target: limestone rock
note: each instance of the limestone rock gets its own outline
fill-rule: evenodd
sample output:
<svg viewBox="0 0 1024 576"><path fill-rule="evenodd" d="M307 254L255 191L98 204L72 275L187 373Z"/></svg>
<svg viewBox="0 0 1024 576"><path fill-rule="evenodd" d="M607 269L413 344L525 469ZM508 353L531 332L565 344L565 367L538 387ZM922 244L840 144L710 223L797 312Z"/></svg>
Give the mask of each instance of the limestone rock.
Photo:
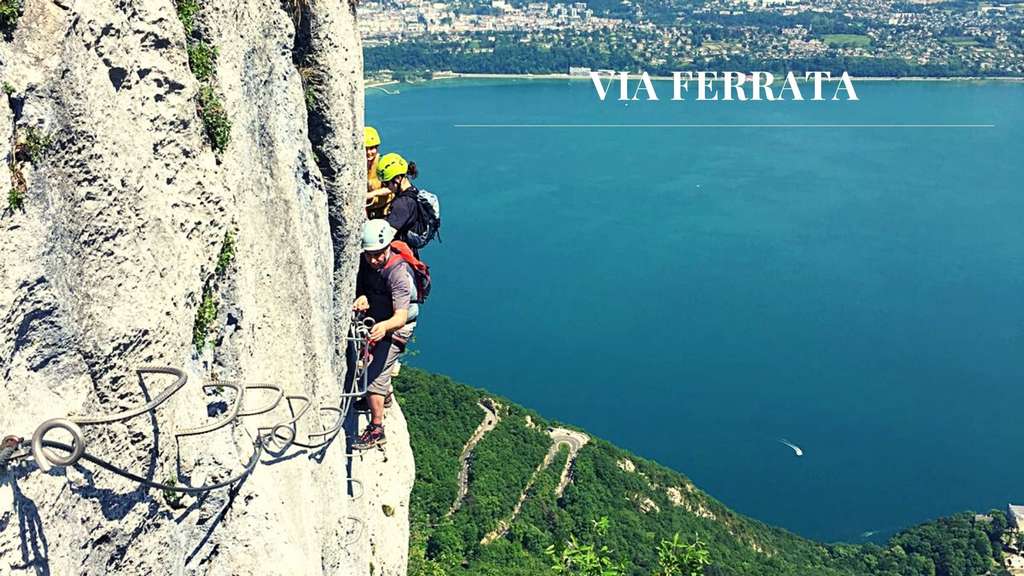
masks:
<svg viewBox="0 0 1024 576"><path fill-rule="evenodd" d="M202 388L218 381L279 384L287 394L309 396L312 408L297 424L299 438L332 424L319 407L337 405L345 368L340 354L353 292L365 168L359 137L363 125L361 51L352 7L344 3L310 3L306 33L279 4L247 0L203 0L199 17L203 37L218 49L213 86L231 123L230 140L222 154L214 152L196 106L200 83L190 71L184 29L170 0L144 0L117 3L80 0L73 2L28 2L10 42L0 42L0 80L14 87L14 94L0 99L0 186L8 191L14 165L27 188L22 209L6 209L0 219L0 367L3 404L0 433L29 436L42 420L71 415L116 413L155 397L174 379L163 375L135 376L135 368L150 364L184 367L190 382L155 412L121 423L84 428L89 452L152 480L197 483L227 478L243 469L259 429L291 418L287 403L209 434L175 440L175 432L215 421L236 398L230 389ZM399 409L389 414L388 460L345 457L346 436L339 436L327 450L312 454L295 448L279 458L268 455L236 489L179 500L86 464L44 473L26 463L0 474L0 574L368 574L370 564L387 574L405 573L408 500L413 464ZM324 87L311 122L295 56L308 50ZM206 293L218 303L206 348L196 352L192 328ZM33 160L16 153L11 144L31 132L51 141ZM228 231L234 236L234 259L218 274L218 258ZM268 392L250 391L242 404L248 408L267 402ZM364 480L365 495L359 498L348 477Z"/></svg>

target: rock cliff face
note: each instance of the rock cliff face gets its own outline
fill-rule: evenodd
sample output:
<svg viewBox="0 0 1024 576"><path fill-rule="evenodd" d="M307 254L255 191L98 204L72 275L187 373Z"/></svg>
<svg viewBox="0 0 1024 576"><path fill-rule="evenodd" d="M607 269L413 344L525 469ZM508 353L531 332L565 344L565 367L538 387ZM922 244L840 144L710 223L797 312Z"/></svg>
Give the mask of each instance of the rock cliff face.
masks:
<svg viewBox="0 0 1024 576"><path fill-rule="evenodd" d="M0 190L8 191L0 226L0 435L30 436L39 423L53 417L111 414L145 403L175 382L172 376L134 373L145 364L183 367L190 379L183 389L154 411L120 423L83 427L88 452L156 482L201 485L228 478L245 469L259 428L290 419L286 400L266 414L242 418L208 434L176 438L175 433L225 419L237 397L230 387L203 389L210 382L270 383L311 400L311 409L296 422L297 439L332 425L333 415L317 408L337 405L345 372L343 352L354 282L363 187L361 52L352 5L333 1L268 3L255 0L132 0L128 1L46 0L25 2L16 26L0 43ZM414 467L401 412L392 408L387 451L347 458L345 432L324 450L264 454L254 472L233 488L178 499L84 463L43 473L30 459L0 472L0 574L405 574L408 502ZM268 390L249 390L242 400L243 411L258 407L274 397ZM344 430L349 434L362 424L350 416Z"/></svg>

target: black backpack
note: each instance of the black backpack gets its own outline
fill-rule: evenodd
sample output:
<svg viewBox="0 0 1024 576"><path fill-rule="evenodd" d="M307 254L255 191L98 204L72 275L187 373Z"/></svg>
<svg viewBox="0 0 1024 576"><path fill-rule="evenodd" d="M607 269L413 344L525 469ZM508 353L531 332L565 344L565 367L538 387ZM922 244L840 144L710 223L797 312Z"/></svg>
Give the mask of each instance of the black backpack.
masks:
<svg viewBox="0 0 1024 576"><path fill-rule="evenodd" d="M418 250L423 248L437 236L440 242L439 232L441 224L439 199L436 195L426 190L418 189L415 193L414 198L416 202L417 211L415 220L406 233L407 244L414 249Z"/></svg>

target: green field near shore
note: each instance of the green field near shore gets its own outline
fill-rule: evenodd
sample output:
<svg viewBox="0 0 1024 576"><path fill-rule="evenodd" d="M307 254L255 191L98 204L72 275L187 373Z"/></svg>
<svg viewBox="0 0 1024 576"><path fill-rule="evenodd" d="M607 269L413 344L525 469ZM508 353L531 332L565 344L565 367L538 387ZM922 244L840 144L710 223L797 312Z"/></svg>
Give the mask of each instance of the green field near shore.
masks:
<svg viewBox="0 0 1024 576"><path fill-rule="evenodd" d="M981 44L976 38L968 36L949 36L947 37L943 37L942 40L956 46L976 46Z"/></svg>
<svg viewBox="0 0 1024 576"><path fill-rule="evenodd" d="M871 43L871 38L865 35L853 34L825 34L822 39L831 47L868 47Z"/></svg>

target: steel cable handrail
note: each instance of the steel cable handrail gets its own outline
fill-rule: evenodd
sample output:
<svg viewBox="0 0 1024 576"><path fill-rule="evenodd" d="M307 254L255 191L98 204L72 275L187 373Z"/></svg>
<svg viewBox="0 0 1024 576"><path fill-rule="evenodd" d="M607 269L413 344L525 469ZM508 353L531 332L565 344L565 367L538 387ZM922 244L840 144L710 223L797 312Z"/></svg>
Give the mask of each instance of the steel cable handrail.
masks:
<svg viewBox="0 0 1024 576"><path fill-rule="evenodd" d="M368 382L367 369L372 359L369 335L375 321L356 314L345 338L347 350L350 344L356 355L351 391L344 387L339 397L339 406L320 406L318 411L337 413L337 419L331 427L307 435L308 439L323 438L318 442L300 442L296 440L298 422L310 409L312 401L307 395L286 395L281 387L273 384L258 384L244 385L233 381L205 384L203 388L229 387L235 391L236 396L225 417L213 423L176 432L175 439L209 433L234 423L241 418L271 412L286 398L293 416L288 420L270 427L257 427L257 436L253 441L253 453L242 471L226 480L201 486L172 485L147 479L86 451L86 442L81 427L121 422L154 411L185 386L189 378L182 369L162 366L144 366L135 370L141 379L146 374L163 374L175 376L175 381L147 403L114 414L48 419L38 426L29 441L13 436L5 437L0 445L0 472L6 469L9 463L31 456L41 471L48 474L54 467L73 466L83 459L105 470L149 488L179 493L204 493L232 486L253 472L264 452L281 455L294 445L306 449L315 450L328 446L341 431L353 399L365 396ZM246 411L242 408L246 389L277 391L277 397L267 404ZM59 429L71 435L71 444L46 439L46 434ZM353 493L352 500L360 499L366 491L361 480L345 476L345 481L359 486L358 496ZM300 400L305 403L296 414L291 400ZM365 523L360 519L351 517L365 529ZM345 458L354 456L346 452Z"/></svg>
<svg viewBox="0 0 1024 576"><path fill-rule="evenodd" d="M221 420L199 427L176 432L174 435L176 439L187 436L201 435L215 431L235 421L240 410L244 394L244 387L231 383L219 383L217 384L209 384L203 385L204 389L209 389L222 386L232 388L236 393L236 397L232 405L227 412L227 416Z"/></svg>
<svg viewBox="0 0 1024 576"><path fill-rule="evenodd" d="M92 455L82 450L80 454L80 459L90 462L108 471L147 487L167 491L193 494L209 492L228 487L243 479L253 472L263 451L262 439L258 437L253 443L254 451L243 471L227 480L211 484L200 486L171 485L146 479L101 458ZM72 451L74 447L63 443L49 440L40 440L43 447Z"/></svg>
<svg viewBox="0 0 1024 576"><path fill-rule="evenodd" d="M176 382L161 392L158 396L148 403L117 414L92 417L72 416L67 419L79 425L92 425L113 423L129 419L154 410L182 388L187 381L187 376L182 370L171 367L144 366L136 370L140 377L146 373L159 373L177 376Z"/></svg>

